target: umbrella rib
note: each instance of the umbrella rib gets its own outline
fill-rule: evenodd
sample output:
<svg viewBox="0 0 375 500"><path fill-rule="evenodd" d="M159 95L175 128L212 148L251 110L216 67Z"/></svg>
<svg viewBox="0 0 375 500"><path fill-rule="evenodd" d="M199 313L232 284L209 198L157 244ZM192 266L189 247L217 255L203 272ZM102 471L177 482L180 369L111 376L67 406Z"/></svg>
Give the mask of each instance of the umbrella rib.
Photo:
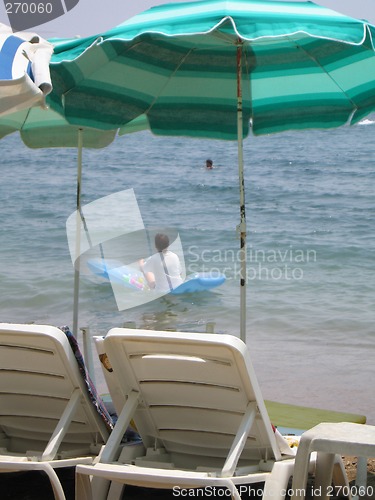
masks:
<svg viewBox="0 0 375 500"><path fill-rule="evenodd" d="M346 97L351 104L352 104L353 110L351 114L351 116L353 115L358 108L358 107L345 91L333 77L316 58L312 56L301 46L294 40L290 39L295 45L298 49L302 50L308 58L314 62L331 80L340 90Z"/></svg>
<svg viewBox="0 0 375 500"><path fill-rule="evenodd" d="M174 70L169 76L166 83L165 83L161 89L158 94L155 95L151 103L148 107L144 112L143 114L147 114L152 108L157 100L163 92L164 90L167 86L170 80L180 68L181 66L189 55L196 49L192 48L182 57L179 63L175 68ZM137 44L134 45L130 47L125 47L125 50L121 51L121 56L127 52L133 50L134 48ZM62 99L64 103L65 96L72 90L70 87L67 91L62 94ZM120 57L119 53L116 58L116 59ZM138 42L138 44L140 43L142 42Z"/></svg>
<svg viewBox="0 0 375 500"><path fill-rule="evenodd" d="M27 111L27 112L20 128L20 132L26 124L28 118L30 114L32 108L29 108Z"/></svg>
<svg viewBox="0 0 375 500"><path fill-rule="evenodd" d="M169 76L167 80L160 90L154 97L148 108L143 113L147 115L154 105L157 100L163 92L169 83L176 73L180 68L184 62L190 55L195 49L191 49L180 59L179 64L175 67L173 71Z"/></svg>

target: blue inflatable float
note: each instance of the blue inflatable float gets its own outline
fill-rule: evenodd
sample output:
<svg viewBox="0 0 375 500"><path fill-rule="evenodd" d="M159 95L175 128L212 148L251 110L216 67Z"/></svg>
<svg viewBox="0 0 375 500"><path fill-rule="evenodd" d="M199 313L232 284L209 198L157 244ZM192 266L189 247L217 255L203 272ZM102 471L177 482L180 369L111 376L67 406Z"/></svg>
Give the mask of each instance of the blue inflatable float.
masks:
<svg viewBox="0 0 375 500"><path fill-rule="evenodd" d="M97 276L116 283L121 284L134 290L141 291L145 291L149 290L146 279L142 273L128 266L124 266L120 262L112 260L96 259L91 259L87 261L87 265L91 272ZM225 276L218 272L197 273L187 276L186 281L174 289L169 292L175 294L193 293L205 291L215 288L221 285L225 282Z"/></svg>

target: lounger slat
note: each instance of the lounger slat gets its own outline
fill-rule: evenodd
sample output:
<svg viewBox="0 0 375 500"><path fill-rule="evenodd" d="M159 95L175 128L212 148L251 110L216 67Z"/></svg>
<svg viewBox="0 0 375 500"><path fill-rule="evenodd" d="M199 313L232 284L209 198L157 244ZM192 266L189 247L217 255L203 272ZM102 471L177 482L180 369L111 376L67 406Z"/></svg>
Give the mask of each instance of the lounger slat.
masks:
<svg viewBox="0 0 375 500"><path fill-rule="evenodd" d="M52 416L53 417L59 416L70 399L58 397L51 397L48 395L32 394L19 393L2 393L0 396L0 415L12 413L19 414L27 416L36 415ZM30 411L29 415L25 415L25 405L29 405Z"/></svg>
<svg viewBox="0 0 375 500"><path fill-rule="evenodd" d="M169 428L173 428L177 421L180 429L185 429L189 430L192 428L199 430L204 430L208 429L214 431L235 433L234 429L237 429L241 421L241 416L240 412L220 410L213 408L187 406L185 401L185 406L173 406L167 405L163 406L159 405L152 408L153 419L156 427L160 428L164 427Z"/></svg>
<svg viewBox="0 0 375 500"><path fill-rule="evenodd" d="M185 356L168 354L168 357L155 354L151 356L146 354L141 357L130 357L131 362L139 380L161 380L174 380L178 373L178 380L200 383L204 379L207 384L228 385L235 384L237 377L233 377L233 369L231 365L220 360L209 358L193 356Z"/></svg>
<svg viewBox="0 0 375 500"><path fill-rule="evenodd" d="M236 391L229 388L210 385L199 385L174 382L160 384L156 382L154 383L140 384L144 396L147 401L148 406L152 406L156 404L167 405L184 405L186 401L190 401L193 407L207 407L220 410L230 408L236 411L242 411L246 405L246 398L243 392Z"/></svg>
<svg viewBox="0 0 375 500"><path fill-rule="evenodd" d="M10 374L6 377L10 382L2 381L0 384L0 398L2 399L8 395L13 393L15 395L19 394L28 397L34 396L42 399L43 397L53 399L56 401L66 399L68 396L68 387L65 380L56 379L52 379L49 377L40 384L36 381L36 377L32 376L21 376L17 374L14 375Z"/></svg>

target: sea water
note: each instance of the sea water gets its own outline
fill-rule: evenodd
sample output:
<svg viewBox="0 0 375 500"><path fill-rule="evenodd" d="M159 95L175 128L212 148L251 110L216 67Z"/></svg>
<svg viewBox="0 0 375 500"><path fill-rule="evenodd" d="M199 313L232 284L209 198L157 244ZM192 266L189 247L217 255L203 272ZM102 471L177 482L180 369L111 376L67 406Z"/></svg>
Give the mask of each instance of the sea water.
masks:
<svg viewBox="0 0 375 500"><path fill-rule="evenodd" d="M260 137L249 136L244 142L247 225L247 341L264 397L278 401L366 414L370 423L375 424L375 268L374 264L375 176L375 122L369 119L356 126L327 131L292 132ZM212 292L179 296L167 296L135 308L119 311L110 284L81 278L79 298L79 327L88 327L91 335L103 335L112 327L134 320L138 328L205 332L207 323L215 322L215 332L239 336L240 320L238 232L239 202L237 144L225 141L156 137L146 131L117 138L113 144L102 150L83 150L82 205L123 190L133 189L145 226L173 228L180 236L187 271L219 270L226 275L226 283ZM16 135L2 139L1 197L0 296L1 321L72 325L74 271L68 246L65 224L76 205L77 153L75 149L29 150ZM214 161L214 170L204 169L207 157Z"/></svg>

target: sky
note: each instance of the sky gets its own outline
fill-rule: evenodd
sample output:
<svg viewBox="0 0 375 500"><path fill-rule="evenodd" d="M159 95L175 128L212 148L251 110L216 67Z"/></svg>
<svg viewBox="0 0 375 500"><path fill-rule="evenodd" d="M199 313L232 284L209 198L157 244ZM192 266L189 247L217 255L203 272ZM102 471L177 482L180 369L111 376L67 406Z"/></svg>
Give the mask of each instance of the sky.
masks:
<svg viewBox="0 0 375 500"><path fill-rule="evenodd" d="M119 24L134 15L155 5L168 2L165 0L79 0L78 5L62 16L54 20L29 30L36 32L45 38L83 36L89 36L102 32ZM350 16L366 20L375 25L375 0L315 0L316 3ZM0 23L9 24L4 3L0 1ZM39 0L32 0L37 4Z"/></svg>

